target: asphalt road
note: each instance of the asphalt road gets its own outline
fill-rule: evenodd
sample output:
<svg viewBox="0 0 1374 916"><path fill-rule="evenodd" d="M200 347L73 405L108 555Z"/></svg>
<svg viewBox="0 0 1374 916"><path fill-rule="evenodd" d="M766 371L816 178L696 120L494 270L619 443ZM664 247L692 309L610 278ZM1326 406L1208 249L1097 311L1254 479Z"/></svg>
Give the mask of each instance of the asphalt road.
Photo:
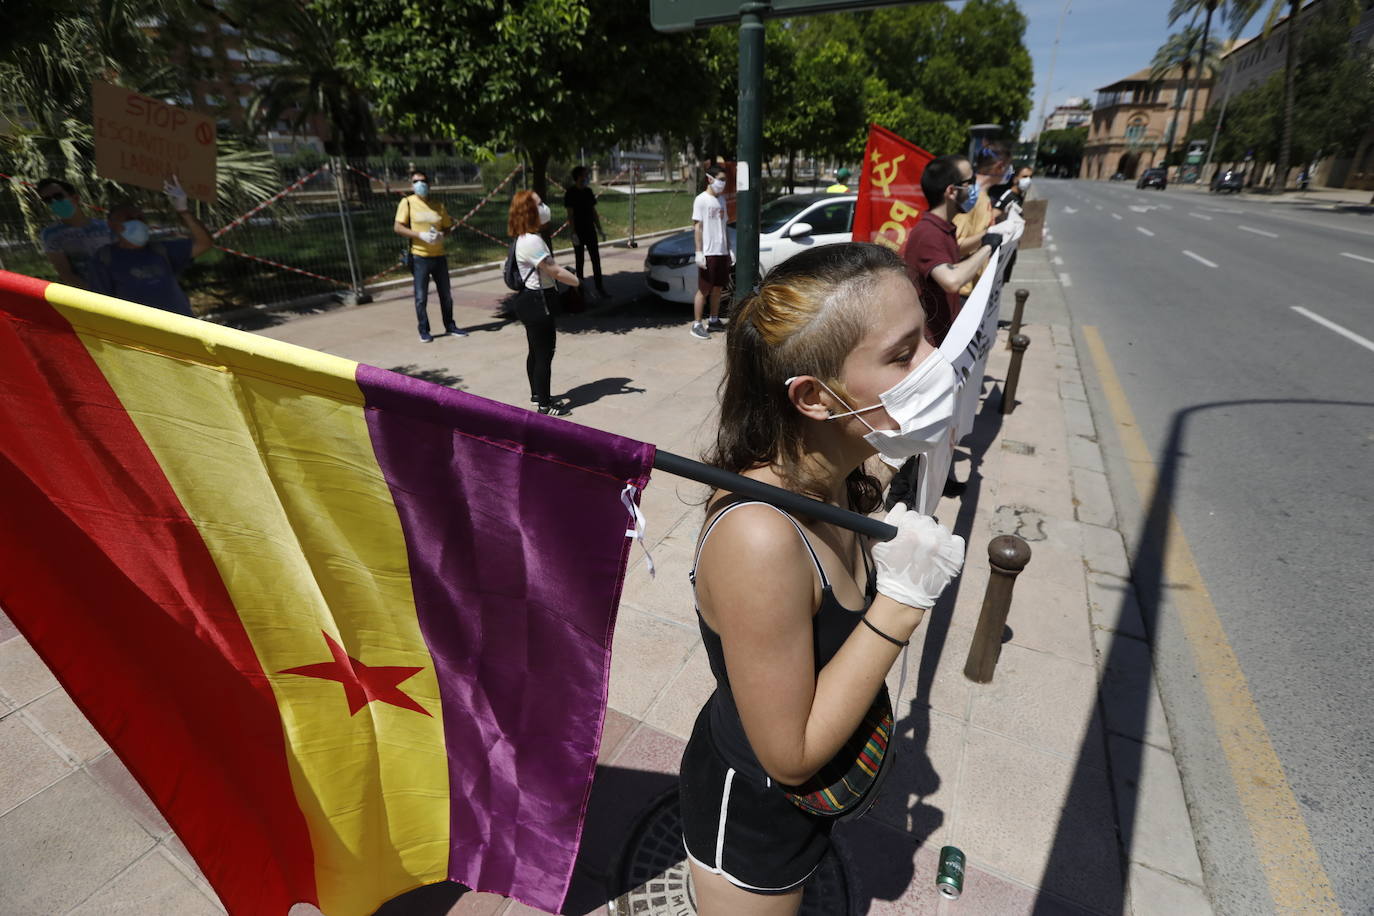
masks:
<svg viewBox="0 0 1374 916"><path fill-rule="evenodd" d="M1374 914L1374 631L1374 261L1374 212L1341 212L1183 190L1139 191L1124 183L1037 180L1036 190L1048 199L1055 261L1076 328L1095 325L1160 474L1173 484L1166 498L1183 531L1342 911ZM1168 587L1160 589L1155 661L1214 904L1220 914L1273 912L1274 896L1256 851L1271 823L1243 810L1237 787L1199 681L1194 652L1170 613ZM1140 504L1118 447L1108 469L1129 542L1141 539L1148 506ZM1112 413L1099 391L1092 401L1100 435L1111 440Z"/></svg>

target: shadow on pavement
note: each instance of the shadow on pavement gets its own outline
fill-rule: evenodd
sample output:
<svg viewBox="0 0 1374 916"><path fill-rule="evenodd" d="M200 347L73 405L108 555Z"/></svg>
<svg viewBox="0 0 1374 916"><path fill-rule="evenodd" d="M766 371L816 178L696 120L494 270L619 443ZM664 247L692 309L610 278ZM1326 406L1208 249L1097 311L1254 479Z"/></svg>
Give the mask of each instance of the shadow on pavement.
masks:
<svg viewBox="0 0 1374 916"><path fill-rule="evenodd" d="M448 387L463 390L462 377L450 374L446 369L436 368L422 368L415 364L406 364L404 365L390 367L389 371Z"/></svg>
<svg viewBox="0 0 1374 916"><path fill-rule="evenodd" d="M625 301L617 300L605 305L598 305L581 314L566 314L558 316L558 333L563 334L626 334L640 330L679 326L683 329L684 341L690 343L685 335L691 319L691 306L667 302L656 297L642 294Z"/></svg>
<svg viewBox="0 0 1374 916"><path fill-rule="evenodd" d="M647 389L634 387L628 384L632 380L626 376L602 379L577 385L558 396L566 400L568 408L576 408L588 405L609 396L625 394L644 393Z"/></svg>
<svg viewBox="0 0 1374 916"><path fill-rule="evenodd" d="M1139 651L1140 641L1113 632L1101 667L1104 677L1115 672L1111 703L1101 740L1088 728L1063 809L1040 886L1053 890L1057 885L1081 883L1085 853L1072 813L1090 808L1092 796L1099 791L1084 762L1090 754L1089 741L1107 740L1110 733L1128 738L1116 743L1109 761L1119 832L1123 852L1120 867L1124 873L1131 859L1139 802L1135 788L1140 784L1145 746L1138 739L1146 733L1152 681L1147 672L1139 677L1120 677L1136 668L1131 657ZM1187 425L1193 414L1220 408L1281 405L1374 407L1374 403L1301 399L1255 399L1217 402L1196 405L1175 413L1163 449L1155 462L1157 469L1155 486L1139 528L1135 556L1128 557L1131 580L1116 611L1118 620L1128 613L1133 589L1149 641L1150 656L1156 651L1159 622L1170 589L1177 587L1166 580L1169 531L1177 490ZM1125 912L1125 881L1109 913ZM1098 688L1106 706L1106 696L1101 683Z"/></svg>
<svg viewBox="0 0 1374 916"><path fill-rule="evenodd" d="M256 331L280 325L297 318L330 312L344 307L342 303L333 299L324 301L258 311L232 311L217 321L223 326L246 331ZM213 320L216 313L212 312L200 317Z"/></svg>

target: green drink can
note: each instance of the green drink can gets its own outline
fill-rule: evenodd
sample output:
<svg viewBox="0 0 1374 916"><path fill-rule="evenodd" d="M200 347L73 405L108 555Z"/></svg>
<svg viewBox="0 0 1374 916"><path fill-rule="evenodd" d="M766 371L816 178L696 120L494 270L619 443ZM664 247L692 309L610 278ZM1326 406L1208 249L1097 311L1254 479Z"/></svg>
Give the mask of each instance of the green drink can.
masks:
<svg viewBox="0 0 1374 916"><path fill-rule="evenodd" d="M965 857L961 850L952 846L946 846L941 848L939 867L936 884L940 894L947 899L958 899L961 893L964 879Z"/></svg>

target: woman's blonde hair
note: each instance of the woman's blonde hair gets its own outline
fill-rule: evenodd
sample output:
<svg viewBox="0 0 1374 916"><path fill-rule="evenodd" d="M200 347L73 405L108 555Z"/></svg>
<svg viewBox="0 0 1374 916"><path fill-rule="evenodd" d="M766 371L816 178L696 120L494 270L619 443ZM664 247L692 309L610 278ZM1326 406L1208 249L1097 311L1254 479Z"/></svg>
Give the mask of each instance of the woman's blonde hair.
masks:
<svg viewBox="0 0 1374 916"><path fill-rule="evenodd" d="M790 402L786 382L792 376L811 375L823 380L841 399L851 400L839 377L846 357L859 343L870 323L865 311L882 279L891 274L905 275L903 261L889 249L865 242L820 246L795 255L774 269L757 289L740 302L728 331L725 374L720 386L721 412L716 442L705 458L709 464L737 473L759 466L774 466L791 487L809 495L827 499L824 487L804 466L804 418ZM857 470L847 480L852 508L866 513L877 506L880 496L877 480Z"/></svg>
<svg viewBox="0 0 1374 916"><path fill-rule="evenodd" d="M529 190L520 190L514 195L511 201L508 217L508 234L513 237L529 233L537 233L541 227L538 210L534 192Z"/></svg>

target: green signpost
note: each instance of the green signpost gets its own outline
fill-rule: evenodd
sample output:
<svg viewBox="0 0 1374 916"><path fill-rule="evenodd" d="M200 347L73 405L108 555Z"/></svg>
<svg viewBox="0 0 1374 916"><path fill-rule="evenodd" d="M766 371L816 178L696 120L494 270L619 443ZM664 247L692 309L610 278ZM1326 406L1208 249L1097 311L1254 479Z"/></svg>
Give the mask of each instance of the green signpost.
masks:
<svg viewBox="0 0 1374 916"><path fill-rule="evenodd" d="M735 290L738 298L754 288L758 278L759 213L761 200L762 100L764 76L764 20L767 16L784 17L866 9L934 0L772 0L768 2L741 2L737 0L651 0L651 23L656 30L664 32L683 31L739 21L739 85L736 190L736 251Z"/></svg>

